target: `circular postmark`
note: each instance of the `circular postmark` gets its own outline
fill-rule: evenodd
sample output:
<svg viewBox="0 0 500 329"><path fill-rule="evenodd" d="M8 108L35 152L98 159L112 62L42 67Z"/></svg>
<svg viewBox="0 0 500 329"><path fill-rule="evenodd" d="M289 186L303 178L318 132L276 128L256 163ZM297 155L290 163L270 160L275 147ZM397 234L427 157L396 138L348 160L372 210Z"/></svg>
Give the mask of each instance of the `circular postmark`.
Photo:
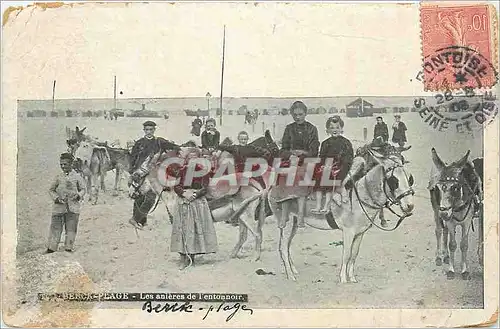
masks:
<svg viewBox="0 0 500 329"><path fill-rule="evenodd" d="M460 46L449 46L437 50L432 54L424 58L421 71L417 73L416 80L424 83L424 91L435 91L434 95L414 99L414 107L422 119L430 128L440 131L451 131L457 133L466 133L481 129L495 119L498 114L498 104L495 93L487 88L495 86L498 81L498 73L494 66L482 55L472 48Z"/></svg>
<svg viewBox="0 0 500 329"><path fill-rule="evenodd" d="M413 104L423 121L431 128L440 131L451 131L457 133L468 133L474 130L482 129L496 118L498 114L498 103L496 97L492 91L478 91L470 87L466 87L460 90L447 90L437 93L432 96L415 98Z"/></svg>
<svg viewBox="0 0 500 329"><path fill-rule="evenodd" d="M485 57L475 50L471 48L462 46L449 46L437 50L432 54L424 57L422 74L424 83L424 87L426 91L460 90L466 88L480 89L493 87L498 82L498 73L495 68Z"/></svg>

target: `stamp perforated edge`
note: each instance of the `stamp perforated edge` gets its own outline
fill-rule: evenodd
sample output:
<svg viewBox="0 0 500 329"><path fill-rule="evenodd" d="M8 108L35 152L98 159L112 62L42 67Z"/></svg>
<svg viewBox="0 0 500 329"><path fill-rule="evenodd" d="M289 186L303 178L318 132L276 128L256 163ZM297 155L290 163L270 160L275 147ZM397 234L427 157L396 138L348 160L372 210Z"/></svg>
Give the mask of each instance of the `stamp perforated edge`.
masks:
<svg viewBox="0 0 500 329"><path fill-rule="evenodd" d="M428 1L419 3L419 9L418 13L419 17L420 57L423 64L425 58L423 50L423 34L422 9L426 7L456 7L479 6L486 6L490 20L490 29L491 33L490 38L491 64L499 76L499 63L498 56L499 52L498 45L499 38L498 23L498 16L494 6L490 3L470 2L457 3L441 2L433 2ZM442 92L448 89L446 88L428 88L422 79L423 91L428 92ZM473 88L477 91L482 92L490 90L499 84L499 80L498 76L494 84L490 86L483 86L480 88ZM458 88L454 88L451 90L461 90Z"/></svg>

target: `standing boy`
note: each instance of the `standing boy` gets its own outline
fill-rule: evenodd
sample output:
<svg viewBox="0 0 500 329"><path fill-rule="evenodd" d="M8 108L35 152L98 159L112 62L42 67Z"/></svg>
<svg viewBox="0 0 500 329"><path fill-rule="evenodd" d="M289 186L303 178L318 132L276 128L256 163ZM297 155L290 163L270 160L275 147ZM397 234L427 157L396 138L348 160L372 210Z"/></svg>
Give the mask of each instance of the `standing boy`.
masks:
<svg viewBox="0 0 500 329"><path fill-rule="evenodd" d="M63 172L56 176L56 177L49 190L50 195L53 201L52 214L47 253L52 253L57 251L64 225L65 233L65 240L64 247L67 252L72 252L74 243L76 238L79 215L81 202L85 194L85 183L81 175L72 169L73 161L73 156L69 153L64 153L60 155L60 166Z"/></svg>
<svg viewBox="0 0 500 329"><path fill-rule="evenodd" d="M388 141L389 137L389 133L387 125L384 121L383 123L383 118L380 116L379 115L376 119L376 124L374 128L374 140L378 138L378 137L382 137L383 141L386 142Z"/></svg>
<svg viewBox="0 0 500 329"><path fill-rule="evenodd" d="M404 147L405 143L407 142L406 133L407 128L405 124L401 121L400 122L401 116L399 115L395 115L395 121L392 127L393 127L393 133L392 142L397 143L400 147Z"/></svg>

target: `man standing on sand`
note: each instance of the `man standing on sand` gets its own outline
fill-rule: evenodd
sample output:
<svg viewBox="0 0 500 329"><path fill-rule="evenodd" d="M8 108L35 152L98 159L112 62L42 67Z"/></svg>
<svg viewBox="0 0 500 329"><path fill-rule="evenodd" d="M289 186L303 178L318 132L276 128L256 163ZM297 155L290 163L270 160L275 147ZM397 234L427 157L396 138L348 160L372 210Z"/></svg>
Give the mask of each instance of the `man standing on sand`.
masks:
<svg viewBox="0 0 500 329"><path fill-rule="evenodd" d="M405 124L401 121L400 122L401 116L399 115L395 115L395 121L392 127L393 129L393 133L392 142L396 143L397 144L401 147L403 147L406 142L407 142L406 133L407 128Z"/></svg>
<svg viewBox="0 0 500 329"><path fill-rule="evenodd" d="M132 148L130 156L130 165L129 169L130 177L129 186L133 180L139 180L143 177L138 177L136 171L149 155L157 154L161 150L179 150L180 148L173 143L168 141L163 138L154 136L156 128L156 123L152 121L146 121L143 125L145 136L137 141ZM133 211L133 216L128 222L135 227L141 229L147 224L147 215L153 206L156 198L156 193L150 189L147 193L138 195L134 200Z"/></svg>
<svg viewBox="0 0 500 329"><path fill-rule="evenodd" d="M383 123L383 118L380 116L379 115L376 119L377 122L374 128L374 139L375 141L378 137L382 137L383 141L386 142L388 141L389 137L389 133L387 125L384 121Z"/></svg>

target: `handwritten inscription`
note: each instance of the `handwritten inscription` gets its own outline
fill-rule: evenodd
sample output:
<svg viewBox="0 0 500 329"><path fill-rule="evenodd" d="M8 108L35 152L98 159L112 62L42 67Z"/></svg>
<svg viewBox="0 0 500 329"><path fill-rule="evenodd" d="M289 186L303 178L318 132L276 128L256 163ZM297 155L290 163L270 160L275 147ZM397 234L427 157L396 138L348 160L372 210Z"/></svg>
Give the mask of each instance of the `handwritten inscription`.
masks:
<svg viewBox="0 0 500 329"><path fill-rule="evenodd" d="M152 312L159 313L165 312L166 313L170 312L173 313L178 312L193 313L193 305L189 302L185 302L181 304L177 303L178 302L172 303L157 303L150 301L148 301L142 305L142 310L152 314Z"/></svg>
<svg viewBox="0 0 500 329"><path fill-rule="evenodd" d="M213 312L231 312L226 319L226 322L230 321L237 312L241 310L249 312L251 316L253 314L253 310L251 308L247 308L246 304L235 303L231 305L232 304L229 304L221 303L217 308L213 306L210 306L205 315L203 318L204 321L210 313Z"/></svg>
<svg viewBox="0 0 500 329"><path fill-rule="evenodd" d="M199 311L204 313L202 320L204 320L212 313L224 313L228 314L225 321L228 322L240 311L244 311L253 316L253 309L249 308L246 304L234 303L227 303L223 302L216 306L211 305L207 308L200 307L195 309L192 303L188 301L183 303L174 302L176 303L160 303L152 301L147 301L142 305L142 310L149 313L192 313L196 311Z"/></svg>

